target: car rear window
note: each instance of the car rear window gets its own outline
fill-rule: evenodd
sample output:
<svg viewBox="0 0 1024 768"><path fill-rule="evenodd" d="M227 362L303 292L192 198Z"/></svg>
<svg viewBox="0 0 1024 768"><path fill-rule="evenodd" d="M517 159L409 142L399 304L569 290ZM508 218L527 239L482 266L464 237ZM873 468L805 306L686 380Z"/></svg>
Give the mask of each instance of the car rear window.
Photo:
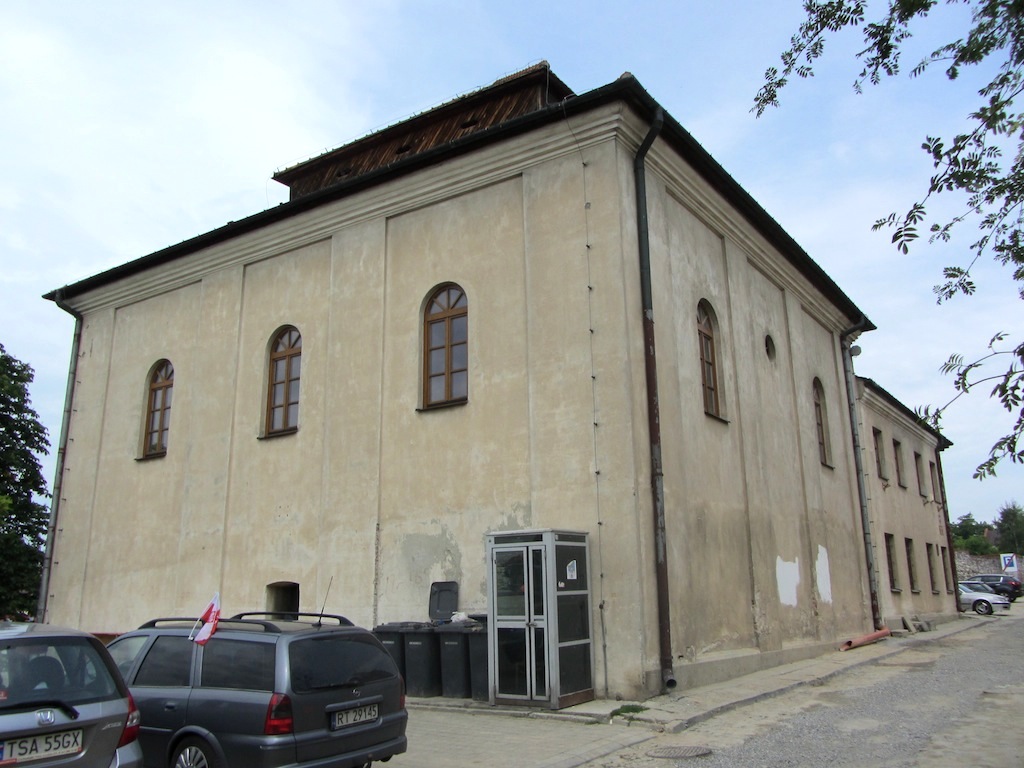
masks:
<svg viewBox="0 0 1024 768"><path fill-rule="evenodd" d="M333 688L362 685L373 681L392 678L399 673L390 655L377 644L372 637L336 635L329 635L294 641L289 647L289 659L292 689L297 693Z"/></svg>
<svg viewBox="0 0 1024 768"><path fill-rule="evenodd" d="M265 691L273 691L275 680L275 655L276 647L273 643L240 641L227 639L213 638L204 646L201 685L207 687Z"/></svg>
<svg viewBox="0 0 1024 768"><path fill-rule="evenodd" d="M17 707L36 701L58 701L73 705L122 698L124 694L112 668L104 657L101 645L83 637L67 637L53 638L25 637L3 642L0 646L0 708Z"/></svg>

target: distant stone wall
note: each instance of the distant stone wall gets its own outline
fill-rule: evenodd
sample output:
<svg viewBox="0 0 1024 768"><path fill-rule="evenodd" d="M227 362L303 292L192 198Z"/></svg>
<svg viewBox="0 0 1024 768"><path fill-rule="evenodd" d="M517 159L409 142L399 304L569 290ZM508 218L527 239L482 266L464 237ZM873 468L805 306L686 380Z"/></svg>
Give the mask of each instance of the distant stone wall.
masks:
<svg viewBox="0 0 1024 768"><path fill-rule="evenodd" d="M986 573L1002 573L1000 556L998 554L992 555L973 555L967 552L955 551L955 557L958 579L962 581L979 574ZM1021 574L1019 570L1016 577L1020 578ZM1017 562L1020 564L1020 557Z"/></svg>

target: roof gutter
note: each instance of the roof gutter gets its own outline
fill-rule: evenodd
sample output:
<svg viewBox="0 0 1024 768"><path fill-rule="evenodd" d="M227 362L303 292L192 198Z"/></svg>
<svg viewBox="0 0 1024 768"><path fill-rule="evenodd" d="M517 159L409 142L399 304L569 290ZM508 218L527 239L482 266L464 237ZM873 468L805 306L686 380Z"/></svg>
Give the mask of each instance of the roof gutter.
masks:
<svg viewBox="0 0 1024 768"><path fill-rule="evenodd" d="M856 324L841 332L840 339L851 427L858 495L862 527L873 625L876 630L885 629L880 609L877 573L873 548L867 494L864 478L861 437L860 439L856 391L853 377L852 340L864 330L875 329L866 316L862 315Z"/></svg>
<svg viewBox="0 0 1024 768"><path fill-rule="evenodd" d="M65 468L69 426L76 380L83 323L83 315L64 302L64 289L58 289L53 294L53 299L58 307L74 317L75 323L66 389L63 415L56 459L56 465L49 519L38 597L36 617L37 622L46 623L48 606L50 574L54 563L53 554L58 519L63 491L62 487Z"/></svg>
<svg viewBox="0 0 1024 768"><path fill-rule="evenodd" d="M664 125L664 113L660 105L654 113L649 131L638 149L634 159L637 222L643 325L648 420L648 431L650 440L651 484L652 489L658 626L662 691L674 688L676 684L673 663L665 518L665 507L661 447L660 414L656 359L650 254L649 225L646 188L645 157Z"/></svg>

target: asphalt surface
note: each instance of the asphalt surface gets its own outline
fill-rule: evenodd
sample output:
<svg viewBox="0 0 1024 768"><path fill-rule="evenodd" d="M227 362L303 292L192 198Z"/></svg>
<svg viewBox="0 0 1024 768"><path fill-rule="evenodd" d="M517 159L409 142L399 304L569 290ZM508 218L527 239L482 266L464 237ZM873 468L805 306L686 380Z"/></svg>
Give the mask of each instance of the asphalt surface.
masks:
<svg viewBox="0 0 1024 768"><path fill-rule="evenodd" d="M626 702L597 701L555 712L497 708L466 700L410 699L409 752L393 759L388 768L459 768L463 766L562 768L624 768L822 766L925 766L1024 766L1024 741L1014 728L993 726L993 722L1017 722L1024 699L1024 601L1017 601L1008 616L984 617L966 614L931 631L886 639L874 644L742 677L722 684L673 693L640 703L644 711L626 716L613 714Z"/></svg>

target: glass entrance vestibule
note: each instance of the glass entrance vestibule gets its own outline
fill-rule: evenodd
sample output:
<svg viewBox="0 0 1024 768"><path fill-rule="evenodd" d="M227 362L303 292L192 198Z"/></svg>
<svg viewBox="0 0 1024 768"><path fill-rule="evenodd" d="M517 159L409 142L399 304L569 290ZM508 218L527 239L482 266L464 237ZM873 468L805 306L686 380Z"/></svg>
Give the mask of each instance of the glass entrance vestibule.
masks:
<svg viewBox="0 0 1024 768"><path fill-rule="evenodd" d="M591 631L589 576L589 553L586 533L553 530L492 533L487 535L487 547L489 583L488 622L490 628L489 681L491 703L546 706L557 709L593 699L593 645Z"/></svg>

